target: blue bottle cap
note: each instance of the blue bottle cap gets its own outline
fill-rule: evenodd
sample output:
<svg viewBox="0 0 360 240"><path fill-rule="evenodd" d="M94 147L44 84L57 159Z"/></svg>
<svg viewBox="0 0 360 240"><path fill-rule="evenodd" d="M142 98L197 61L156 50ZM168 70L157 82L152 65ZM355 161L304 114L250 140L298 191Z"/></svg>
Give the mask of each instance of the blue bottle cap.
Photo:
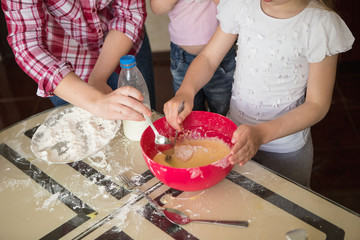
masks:
<svg viewBox="0 0 360 240"><path fill-rule="evenodd" d="M121 56L120 62L120 66L123 68L130 68L136 66L136 61L135 56L131 55L126 55L122 57Z"/></svg>

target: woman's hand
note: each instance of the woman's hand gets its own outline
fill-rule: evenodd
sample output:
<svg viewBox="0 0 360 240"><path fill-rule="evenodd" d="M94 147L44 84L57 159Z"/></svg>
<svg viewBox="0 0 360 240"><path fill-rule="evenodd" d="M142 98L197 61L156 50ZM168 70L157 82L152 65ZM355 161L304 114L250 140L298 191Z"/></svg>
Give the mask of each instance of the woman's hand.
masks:
<svg viewBox="0 0 360 240"><path fill-rule="evenodd" d="M94 115L105 119L118 120L132 120L139 121L144 120L142 113L148 116L151 116L151 110L143 104L143 97L140 91L130 86L126 86L119 88L114 91L106 92L100 90L96 87L84 82L73 73L68 73L62 80L55 89L54 93L58 96L66 101L84 109L90 112Z"/></svg>
<svg viewBox="0 0 360 240"><path fill-rule="evenodd" d="M175 130L180 131L182 130L181 124L186 117L191 113L193 106L193 98L189 96L180 94L177 94L177 95L164 104L164 106L163 110L167 121ZM178 111L179 107L182 102L184 102L184 109L179 115Z"/></svg>
<svg viewBox="0 0 360 240"><path fill-rule="evenodd" d="M237 129L233 134L232 141L235 144L231 150L229 160L232 165L237 163L241 166L243 165L253 157L254 157L256 153L260 147L263 143L263 134L260 129L257 125L247 125L243 124L245 125L240 125Z"/></svg>
<svg viewBox="0 0 360 240"><path fill-rule="evenodd" d="M120 88L119 88L101 98L95 103L94 114L103 118L108 119L116 119L129 120L140 121L144 120L142 113L148 116L151 116L151 110L143 104L143 97L140 91L130 86L125 86Z"/></svg>

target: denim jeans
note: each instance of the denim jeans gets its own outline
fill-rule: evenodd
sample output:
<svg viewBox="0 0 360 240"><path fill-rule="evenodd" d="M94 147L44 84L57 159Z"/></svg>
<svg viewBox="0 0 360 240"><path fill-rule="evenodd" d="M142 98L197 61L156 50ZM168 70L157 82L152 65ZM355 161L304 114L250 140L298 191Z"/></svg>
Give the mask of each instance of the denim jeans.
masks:
<svg viewBox="0 0 360 240"><path fill-rule="evenodd" d="M234 45L229 51L215 72L212 78L196 95L194 99L194 104L193 111L206 111L206 101L211 112L220 113L218 114L226 115L229 109L235 66L236 46ZM179 89L188 68L191 63L196 56L188 53L176 44L171 43L170 59L171 63L170 69L173 77L173 88L175 93Z"/></svg>
<svg viewBox="0 0 360 240"><path fill-rule="evenodd" d="M151 108L154 109L156 108L155 97L155 90L154 81L153 66L152 55L149 41L147 33L145 33L144 40L140 49L136 57L137 66L139 70L143 75L148 87L150 98L151 104ZM119 74L115 72L108 78L107 83L113 90L117 89L118 81ZM57 96L54 96L49 98L54 106L58 106L67 104L69 103L62 99ZM120 65L120 59L119 62Z"/></svg>

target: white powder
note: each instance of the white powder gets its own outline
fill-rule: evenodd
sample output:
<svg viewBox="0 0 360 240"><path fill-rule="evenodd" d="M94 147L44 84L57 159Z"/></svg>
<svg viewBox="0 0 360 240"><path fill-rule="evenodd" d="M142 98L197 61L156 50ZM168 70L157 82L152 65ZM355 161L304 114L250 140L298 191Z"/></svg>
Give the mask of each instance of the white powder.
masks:
<svg viewBox="0 0 360 240"><path fill-rule="evenodd" d="M60 192L59 192L52 195L44 201L42 202L42 206L40 207L38 207L34 210L39 210L48 209L50 212L54 210L54 208L59 201L57 201L58 198L60 194ZM40 201L37 201L37 205L39 205ZM37 197L39 197L38 195Z"/></svg>
<svg viewBox="0 0 360 240"><path fill-rule="evenodd" d="M0 179L1 180L3 181L1 186L0 187L0 192L4 191L5 190L13 190L11 191L18 189L25 188L30 186L32 182L32 179L17 179L13 178L15 179Z"/></svg>
<svg viewBox="0 0 360 240"><path fill-rule="evenodd" d="M229 154L228 156L216 162L211 164L212 165L218 167L220 167L224 169L228 167L230 164L229 160L228 159Z"/></svg>
<svg viewBox="0 0 360 240"><path fill-rule="evenodd" d="M187 171L189 171L191 173L191 177L189 178L194 179L199 177L204 178L203 173L200 168L188 168Z"/></svg>
<svg viewBox="0 0 360 240"><path fill-rule="evenodd" d="M180 160L185 161L189 160L193 154L195 150L194 147L193 147L189 145L175 145L174 148L174 152L175 156L179 158Z"/></svg>
<svg viewBox="0 0 360 240"><path fill-rule="evenodd" d="M107 161L106 151L102 150L94 154L90 157L89 156L89 161L91 164L93 166L97 168L106 169L109 173L112 169L112 168L110 164ZM106 146L104 149L107 148Z"/></svg>
<svg viewBox="0 0 360 240"><path fill-rule="evenodd" d="M71 106L58 113L51 114L37 130L34 135L31 142L31 149L35 156L51 163L66 163L81 160L97 152L109 143L113 139L120 127L121 121L107 120L94 116L90 113L82 109L75 106Z"/></svg>

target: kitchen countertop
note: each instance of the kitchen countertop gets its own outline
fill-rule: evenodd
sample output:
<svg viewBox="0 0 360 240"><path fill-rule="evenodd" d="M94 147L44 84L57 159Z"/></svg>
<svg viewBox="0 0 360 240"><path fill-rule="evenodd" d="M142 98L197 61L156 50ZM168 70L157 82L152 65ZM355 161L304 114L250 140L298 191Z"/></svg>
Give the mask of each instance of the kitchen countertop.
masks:
<svg viewBox="0 0 360 240"><path fill-rule="evenodd" d="M120 130L110 144L92 156L82 161L64 164L50 164L35 157L30 148L31 138L38 127L52 111L46 111L18 123L0 132L0 227L0 239L177 239L285 239L286 232L296 229L305 229L309 239L360 239L360 215L338 204L275 173L252 161L241 167L236 165L227 177L218 184L204 191L192 192L184 192L169 188L157 180L148 169L142 156L139 142L134 142L126 139ZM123 171L127 176L133 177L141 184L140 188L161 205L180 209L186 212L194 219L249 220L249 228L241 228L193 222L182 226L174 224L156 213L146 199L124 188L118 176Z"/></svg>

